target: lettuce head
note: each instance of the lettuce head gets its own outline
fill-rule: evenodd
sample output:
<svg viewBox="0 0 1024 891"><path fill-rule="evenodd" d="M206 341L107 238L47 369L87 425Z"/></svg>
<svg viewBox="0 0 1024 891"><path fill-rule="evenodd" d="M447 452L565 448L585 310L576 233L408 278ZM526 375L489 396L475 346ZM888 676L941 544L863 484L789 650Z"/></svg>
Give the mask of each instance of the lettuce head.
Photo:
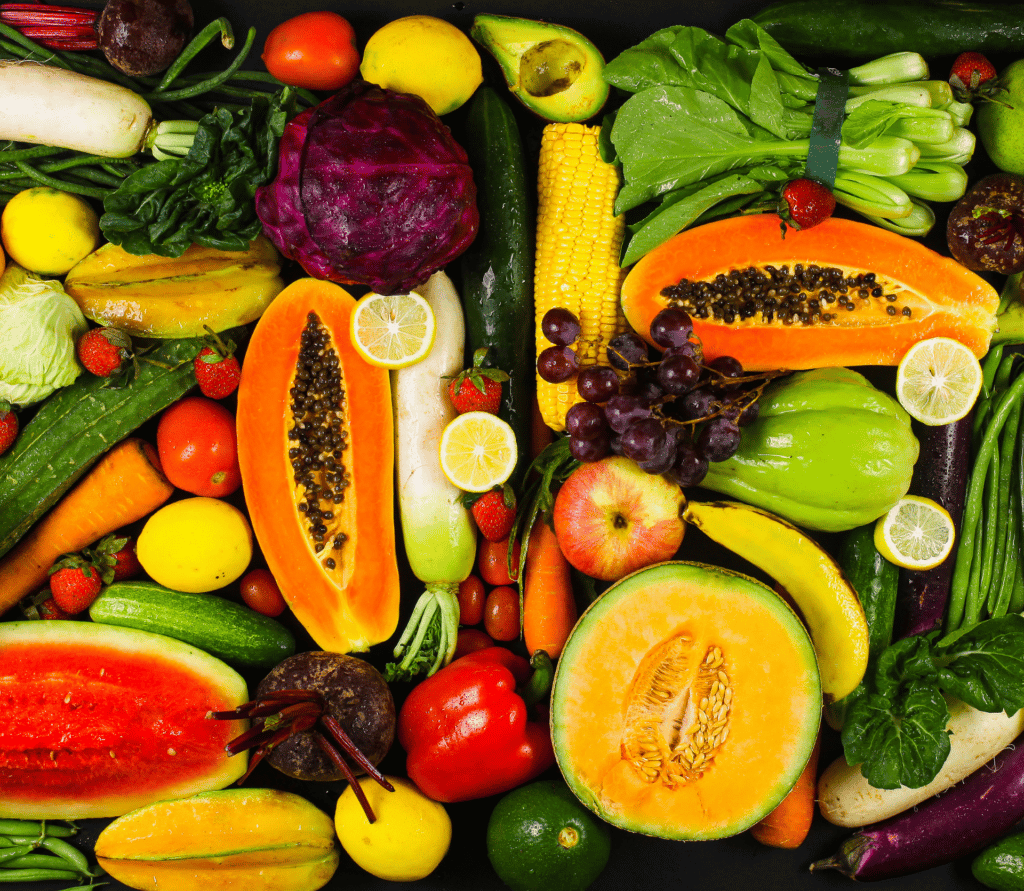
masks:
<svg viewBox="0 0 1024 891"><path fill-rule="evenodd" d="M77 304L65 291L60 281L43 279L12 263L0 276L0 399L21 406L31 405L44 399L57 389L72 384L83 370L75 355L75 344L78 337L87 330L88 322Z"/></svg>

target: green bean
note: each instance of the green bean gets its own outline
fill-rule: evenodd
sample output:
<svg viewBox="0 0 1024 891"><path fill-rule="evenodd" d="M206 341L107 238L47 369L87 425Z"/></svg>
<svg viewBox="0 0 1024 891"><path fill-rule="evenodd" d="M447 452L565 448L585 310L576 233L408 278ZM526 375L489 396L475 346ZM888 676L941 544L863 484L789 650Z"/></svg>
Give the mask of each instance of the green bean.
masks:
<svg viewBox="0 0 1024 891"><path fill-rule="evenodd" d="M78 830L72 826L65 826L45 821L40 821L9 819L0 819L0 835L9 836L46 835L57 837L70 837L76 835Z"/></svg>
<svg viewBox="0 0 1024 891"><path fill-rule="evenodd" d="M996 562L989 587L989 611L993 608L1002 586L1002 570L1008 557L1007 544L1009 533L1011 482L1013 478L1014 461L1017 449L1017 437L1021 415L1022 402L1018 402L1009 415L1000 435L999 453L1001 457L998 475L998 502L996 508Z"/></svg>
<svg viewBox="0 0 1024 891"><path fill-rule="evenodd" d="M234 45L234 35L229 21L222 17L211 22L186 45L166 71L161 81L154 89L153 93L163 93L171 86L188 63L219 34L223 45L230 50Z"/></svg>
<svg viewBox="0 0 1024 891"><path fill-rule="evenodd" d="M32 56L47 60L48 64L68 69L70 66L64 54L58 51L51 50L33 41L14 28L0 22L0 35L7 39L4 42L6 46L11 46L14 52L26 52Z"/></svg>
<svg viewBox="0 0 1024 891"><path fill-rule="evenodd" d="M212 90L216 87L230 79L231 75L243 64L251 49L255 39L256 29L253 27L249 29L245 43L240 51L230 65L223 71L202 82L173 91L144 94L144 98L148 101L152 98L167 102L185 99L192 99Z"/></svg>
<svg viewBox="0 0 1024 891"><path fill-rule="evenodd" d="M91 866L86 856L75 846L60 838L46 837L41 842L42 847L61 858L72 868L76 869L80 872L91 875Z"/></svg>
<svg viewBox="0 0 1024 891"><path fill-rule="evenodd" d="M979 581L979 585L968 594L968 601L974 607L966 610L967 616L976 622L979 618L991 586L995 563L997 538L996 533L998 518L998 487L1001 459L1000 444L997 440L988 466L985 483L985 494L980 522L983 541Z"/></svg>
<svg viewBox="0 0 1024 891"><path fill-rule="evenodd" d="M975 440L979 437L990 410L993 397L993 382L1004 352L1004 344L998 344L990 349L984 358L982 364L983 378L982 389L974 411L973 424L973 432Z"/></svg>
<svg viewBox="0 0 1024 891"><path fill-rule="evenodd" d="M65 191L100 200L106 196L107 190L72 184L46 175L23 162L18 162L17 168L37 184L60 190Z"/></svg>
<svg viewBox="0 0 1024 891"><path fill-rule="evenodd" d="M967 495L962 523L963 531L959 548L973 552L976 527L981 513L985 479L999 435L1009 413L1024 393L1024 373L1017 376L1007 390L999 396L993 407L992 417L976 453L968 482ZM967 584L970 573L970 562L957 560L954 569L947 615L947 631L954 631L959 628L963 619L967 596Z"/></svg>
<svg viewBox="0 0 1024 891"><path fill-rule="evenodd" d="M35 849L35 845L21 845L13 846L0 850L0 868L5 868L10 861L15 861L29 854Z"/></svg>
<svg viewBox="0 0 1024 891"><path fill-rule="evenodd" d="M0 870L0 883L30 882L39 881L52 881L81 880L81 874L73 870L53 869L32 868L26 869Z"/></svg>
<svg viewBox="0 0 1024 891"><path fill-rule="evenodd" d="M23 856L4 862L0 862L0 869L23 868L66 869L74 869L64 858L51 854L26 852ZM77 870L81 876L83 871Z"/></svg>

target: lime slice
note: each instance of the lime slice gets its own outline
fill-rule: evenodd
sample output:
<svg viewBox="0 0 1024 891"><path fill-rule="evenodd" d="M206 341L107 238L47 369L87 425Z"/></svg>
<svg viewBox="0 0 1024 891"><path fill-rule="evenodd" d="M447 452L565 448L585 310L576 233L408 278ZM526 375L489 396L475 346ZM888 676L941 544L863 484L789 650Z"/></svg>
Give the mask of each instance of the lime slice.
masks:
<svg viewBox="0 0 1024 891"><path fill-rule="evenodd" d="M351 334L353 344L358 353L369 363L375 366L391 369L403 368L416 363L428 355L433 344L436 331L436 322L430 304L417 292L387 296L374 293L367 294L359 300L352 315Z"/></svg>
<svg viewBox="0 0 1024 891"><path fill-rule="evenodd" d="M477 411L460 414L448 424L442 434L440 445L440 461L443 472L454 486L468 492L484 492L505 482L513 471L517 458L517 446L514 433L510 425L490 412Z"/></svg>
<svg viewBox="0 0 1024 891"><path fill-rule="evenodd" d="M874 542L877 549L886 559L902 568L917 570L929 569L941 564L952 551L955 538L955 526L949 514L941 505L931 499L908 495L903 498L877 521L874 532Z"/></svg>
<svg viewBox="0 0 1024 891"><path fill-rule="evenodd" d="M911 416L926 425L935 426L945 425L963 418L975 404L982 386L982 369L979 361L970 348L952 338L938 337L920 341L910 348L899 363L896 382L896 395L900 403Z"/></svg>

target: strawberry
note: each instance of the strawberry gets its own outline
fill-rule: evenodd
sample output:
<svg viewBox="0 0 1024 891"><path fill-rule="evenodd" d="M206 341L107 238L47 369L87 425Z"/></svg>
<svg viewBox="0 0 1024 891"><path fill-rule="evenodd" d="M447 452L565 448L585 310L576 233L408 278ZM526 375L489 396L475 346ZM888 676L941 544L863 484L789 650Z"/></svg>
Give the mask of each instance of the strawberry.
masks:
<svg viewBox="0 0 1024 891"><path fill-rule="evenodd" d="M484 368L482 364L487 351L486 347L475 350L472 368L462 371L451 377L448 387L449 397L458 414L474 411L482 411L497 414L500 406L502 391L502 382L508 380L508 374L496 368Z"/></svg>
<svg viewBox="0 0 1024 891"><path fill-rule="evenodd" d="M79 360L88 371L97 376L111 378L126 370L133 359L131 338L124 330L111 327L93 327L81 336L76 343L76 353Z"/></svg>
<svg viewBox="0 0 1024 891"><path fill-rule="evenodd" d="M25 597L20 603L20 607L25 617L31 620L48 620L67 619L72 618L58 606L51 593L49 588L45 588Z"/></svg>
<svg viewBox="0 0 1024 891"><path fill-rule="evenodd" d="M124 541L123 546L111 555L114 562L112 578L115 582L134 578L141 573L142 568L137 556L135 542L127 538L123 538L116 541Z"/></svg>
<svg viewBox="0 0 1024 891"><path fill-rule="evenodd" d="M37 609L39 618L46 620L57 620L68 619L71 617L59 607L52 595L38 605Z"/></svg>
<svg viewBox="0 0 1024 891"><path fill-rule="evenodd" d="M978 99L994 101L1002 101L996 96L1004 90L997 77L997 71L993 65L981 52L963 52L955 59L950 71L949 82L957 100L963 102L971 102Z"/></svg>
<svg viewBox="0 0 1024 891"><path fill-rule="evenodd" d="M12 406L4 400L0 400L0 454L6 452L13 444L19 432L19 422L17 414L13 411Z"/></svg>
<svg viewBox="0 0 1024 891"><path fill-rule="evenodd" d="M225 398L235 392L239 384L241 369L238 359L233 354L235 345L231 342L225 343L207 326L210 336L204 339L205 344L194 359L194 371L199 388L202 394L209 398L216 399Z"/></svg>
<svg viewBox="0 0 1024 891"><path fill-rule="evenodd" d="M128 538L119 538L109 535L104 538L93 548L84 549L80 552L63 556L50 570L50 591L58 607L68 615L76 615L89 607L98 595L103 586L109 584L114 580L117 563L116 555L128 545Z"/></svg>
<svg viewBox="0 0 1024 891"><path fill-rule="evenodd" d="M487 541L497 542L506 539L510 534L516 515L516 498L510 487L506 485L501 488L495 488L483 494L472 503L471 512L481 533Z"/></svg>
<svg viewBox="0 0 1024 891"><path fill-rule="evenodd" d="M834 195L823 183L807 178L800 178L788 182L783 189L782 198L779 203L779 215L784 219L783 232L787 224L796 229L806 229L818 225L831 216L835 209L836 203Z"/></svg>

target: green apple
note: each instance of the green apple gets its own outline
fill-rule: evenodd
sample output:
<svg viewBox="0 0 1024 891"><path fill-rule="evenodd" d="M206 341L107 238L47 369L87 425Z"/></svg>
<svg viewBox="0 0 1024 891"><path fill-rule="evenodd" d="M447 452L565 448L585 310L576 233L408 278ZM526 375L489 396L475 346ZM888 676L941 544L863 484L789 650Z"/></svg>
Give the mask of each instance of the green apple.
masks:
<svg viewBox="0 0 1024 891"><path fill-rule="evenodd" d="M1009 64L999 76L1007 92L998 94L994 100L980 102L976 114L978 134L985 149L995 165L1002 170L1011 173L1024 173L1024 58Z"/></svg>

